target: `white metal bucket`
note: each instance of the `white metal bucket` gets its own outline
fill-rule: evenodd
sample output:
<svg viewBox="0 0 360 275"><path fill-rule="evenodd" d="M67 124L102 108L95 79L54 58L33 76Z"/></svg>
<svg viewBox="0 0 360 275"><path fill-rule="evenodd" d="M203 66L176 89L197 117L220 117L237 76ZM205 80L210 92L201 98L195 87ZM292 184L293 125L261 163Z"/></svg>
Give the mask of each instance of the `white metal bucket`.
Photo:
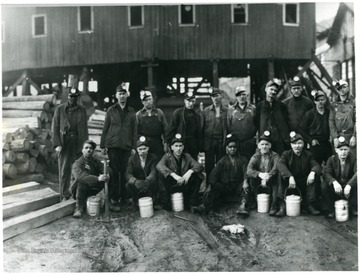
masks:
<svg viewBox="0 0 360 275"><path fill-rule="evenodd" d="M288 195L285 200L286 202L286 212L287 216L298 216L300 215L301 203L301 197L297 195Z"/></svg>
<svg viewBox="0 0 360 275"><path fill-rule="evenodd" d="M335 215L336 221L341 222L348 221L349 217L348 201L344 200L339 200L335 202Z"/></svg>
<svg viewBox="0 0 360 275"><path fill-rule="evenodd" d="M267 213L269 212L270 200L270 195L265 193L262 193L257 195L257 211L260 213Z"/></svg>
<svg viewBox="0 0 360 275"><path fill-rule="evenodd" d="M100 198L96 196L92 196L87 199L87 214L90 216L99 216L100 214Z"/></svg>
<svg viewBox="0 0 360 275"><path fill-rule="evenodd" d="M172 208L174 212L179 212L184 210L183 196L184 195L180 192L176 193L173 193L171 196Z"/></svg>
<svg viewBox="0 0 360 275"><path fill-rule="evenodd" d="M154 213L152 198L150 197L144 197L139 199L139 204L140 216L143 218L151 217L155 214Z"/></svg>

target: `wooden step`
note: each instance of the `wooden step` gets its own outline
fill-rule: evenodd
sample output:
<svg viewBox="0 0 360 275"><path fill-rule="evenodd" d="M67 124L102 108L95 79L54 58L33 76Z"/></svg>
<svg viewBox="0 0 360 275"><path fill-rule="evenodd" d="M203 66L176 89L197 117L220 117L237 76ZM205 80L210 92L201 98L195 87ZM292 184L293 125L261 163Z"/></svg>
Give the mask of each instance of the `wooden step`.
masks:
<svg viewBox="0 0 360 275"><path fill-rule="evenodd" d="M32 200L38 198L44 197L46 196L55 194L58 195L58 193L54 191L50 188L43 188L45 189L34 190L26 192L19 193L7 196L3 196L3 206L19 202L23 202Z"/></svg>
<svg viewBox="0 0 360 275"><path fill-rule="evenodd" d="M40 183L39 183L35 181L25 182L27 183L18 184L13 186L5 187L2 190L3 197L4 196L11 195L24 192L35 190L40 188Z"/></svg>
<svg viewBox="0 0 360 275"><path fill-rule="evenodd" d="M72 214L74 210L76 202L72 199L59 203L54 205L38 210L31 212L27 214L9 219L3 222L3 239L4 241L18 235L23 233L31 229L36 228L54 221L68 215Z"/></svg>

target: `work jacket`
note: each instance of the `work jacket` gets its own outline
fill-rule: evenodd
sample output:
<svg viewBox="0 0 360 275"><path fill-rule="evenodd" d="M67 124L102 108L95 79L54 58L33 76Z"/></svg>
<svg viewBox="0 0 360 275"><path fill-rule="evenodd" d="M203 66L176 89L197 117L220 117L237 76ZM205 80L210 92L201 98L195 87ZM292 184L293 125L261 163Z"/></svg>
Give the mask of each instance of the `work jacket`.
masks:
<svg viewBox="0 0 360 275"><path fill-rule="evenodd" d="M248 177L256 179L258 176L260 172L266 172L264 171L260 171L261 158L262 154L258 150L251 158L247 167L247 173ZM269 168L270 171L268 172L271 177L277 174L278 171L277 164L279 160L280 156L275 152L270 150L269 155L269 161L268 165L270 169Z"/></svg>
<svg viewBox="0 0 360 275"><path fill-rule="evenodd" d="M357 164L356 157L350 153L346 159L344 169L345 181L341 181L341 167L340 160L337 154L330 157L328 160L324 169L323 176L325 181L330 185L335 181L337 181L343 186L347 184L348 184L353 187L358 185L357 184Z"/></svg>
<svg viewBox="0 0 360 275"><path fill-rule="evenodd" d="M257 130L255 124L255 119L256 109L254 105L246 103L245 108L241 109L237 101L232 108L229 108L228 115L228 126L229 132L233 134L238 138L240 142L242 141L246 141L250 139L255 137Z"/></svg>
<svg viewBox="0 0 360 275"><path fill-rule="evenodd" d="M125 176L127 182L131 184L134 184L137 179L143 180L147 180L150 184L152 184L156 182L157 171L156 170L157 159L156 155L149 153L148 154L146 159L144 168L141 166L140 157L138 153L136 153L136 154L130 157L129 159L127 168Z"/></svg>
<svg viewBox="0 0 360 275"><path fill-rule="evenodd" d="M349 95L347 99L343 102L339 99L332 103L329 121L330 132L332 139L338 138L340 135L344 135L347 139L351 136L356 136L356 126L355 105L355 101L353 97Z"/></svg>

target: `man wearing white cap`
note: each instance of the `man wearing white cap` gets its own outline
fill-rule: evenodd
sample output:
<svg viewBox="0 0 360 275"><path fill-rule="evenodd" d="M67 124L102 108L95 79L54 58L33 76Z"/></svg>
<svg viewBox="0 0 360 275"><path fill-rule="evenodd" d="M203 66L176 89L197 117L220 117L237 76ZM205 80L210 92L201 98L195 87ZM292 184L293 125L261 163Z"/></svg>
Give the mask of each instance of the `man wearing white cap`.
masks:
<svg viewBox="0 0 360 275"><path fill-rule="evenodd" d="M346 139L342 136L340 136L337 143L336 154L330 157L327 162L324 171L324 180L322 184L322 193L326 203L325 209L326 216L330 218L334 218L334 202L337 200L342 199L342 196L349 200L349 209L351 214L357 216L357 164L356 157L350 153L350 146Z"/></svg>
<svg viewBox="0 0 360 275"><path fill-rule="evenodd" d="M184 107L179 108L174 111L172 115L171 122L169 126L166 140L167 144L170 144L176 133L180 133L184 142L184 151L190 154L193 159L198 159L198 153L203 150L203 140L201 118L200 114L195 111L194 108L196 101L195 94L191 91L187 91L184 96Z"/></svg>
<svg viewBox="0 0 360 275"><path fill-rule="evenodd" d="M331 137L333 141L335 149L337 147L338 141L338 136L344 136L349 143L352 153L356 156L356 128L355 105L355 100L353 96L349 92L349 85L345 80L341 80L335 83L336 89L337 89L338 95L337 99L332 103L332 108L330 113L329 122Z"/></svg>
<svg viewBox="0 0 360 275"><path fill-rule="evenodd" d="M145 136L141 136L137 142L137 153L129 158L128 164L125 176L127 182L126 187L133 200L133 205L138 208L138 199L142 197L151 197L155 205L157 186L157 176L156 165L158 159L156 155L149 152L149 146L148 141Z"/></svg>
<svg viewBox="0 0 360 275"><path fill-rule="evenodd" d="M247 98L248 94L244 86L236 87L235 94L237 101L233 106L233 108L229 108L228 117L228 128L231 133L238 139L238 153L243 156L245 156L249 160L255 152L256 148L256 141L255 137L257 130L255 124L255 116L256 110L255 106L247 102Z"/></svg>
<svg viewBox="0 0 360 275"><path fill-rule="evenodd" d="M159 109L154 106L154 100L151 92L143 89L140 93L140 98L144 107L136 113L136 122L138 129L138 135L146 137L147 142L149 146L149 152L154 154L160 159L163 155L166 150L166 144L164 144L163 139L167 128L167 124L165 116L162 110Z"/></svg>
<svg viewBox="0 0 360 275"><path fill-rule="evenodd" d="M194 207L198 206L200 202L199 199L199 191L203 176L201 172L203 171L204 167L194 159L188 153L184 153L184 141L181 135L178 132L170 142L171 151L164 154L164 155L156 167L159 173L159 178L166 190L166 194L162 201L163 205L166 209L170 209L170 194L178 192L182 192L184 197L184 208L192 211Z"/></svg>

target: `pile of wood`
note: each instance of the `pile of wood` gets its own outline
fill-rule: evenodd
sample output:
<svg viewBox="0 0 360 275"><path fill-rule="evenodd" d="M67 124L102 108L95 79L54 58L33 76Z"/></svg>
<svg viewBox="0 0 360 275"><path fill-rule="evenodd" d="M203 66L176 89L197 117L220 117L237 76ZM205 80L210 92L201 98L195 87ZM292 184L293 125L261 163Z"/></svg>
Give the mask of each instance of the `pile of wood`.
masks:
<svg viewBox="0 0 360 275"><path fill-rule="evenodd" d="M100 154L100 146L101 136L105 119L106 112L99 110L95 110L94 114L93 114L89 117L88 124L89 139L93 140L97 145L96 151L95 153L96 155Z"/></svg>
<svg viewBox="0 0 360 275"><path fill-rule="evenodd" d="M25 177L24 181L35 180L40 181L43 173L46 169L48 165L53 165L57 160L51 140L51 124L56 102L56 96L52 94L48 95L7 97L2 98L3 104L2 119L3 147L3 177L10 179L16 179ZM35 177L25 178L30 174L36 174L40 176Z"/></svg>

